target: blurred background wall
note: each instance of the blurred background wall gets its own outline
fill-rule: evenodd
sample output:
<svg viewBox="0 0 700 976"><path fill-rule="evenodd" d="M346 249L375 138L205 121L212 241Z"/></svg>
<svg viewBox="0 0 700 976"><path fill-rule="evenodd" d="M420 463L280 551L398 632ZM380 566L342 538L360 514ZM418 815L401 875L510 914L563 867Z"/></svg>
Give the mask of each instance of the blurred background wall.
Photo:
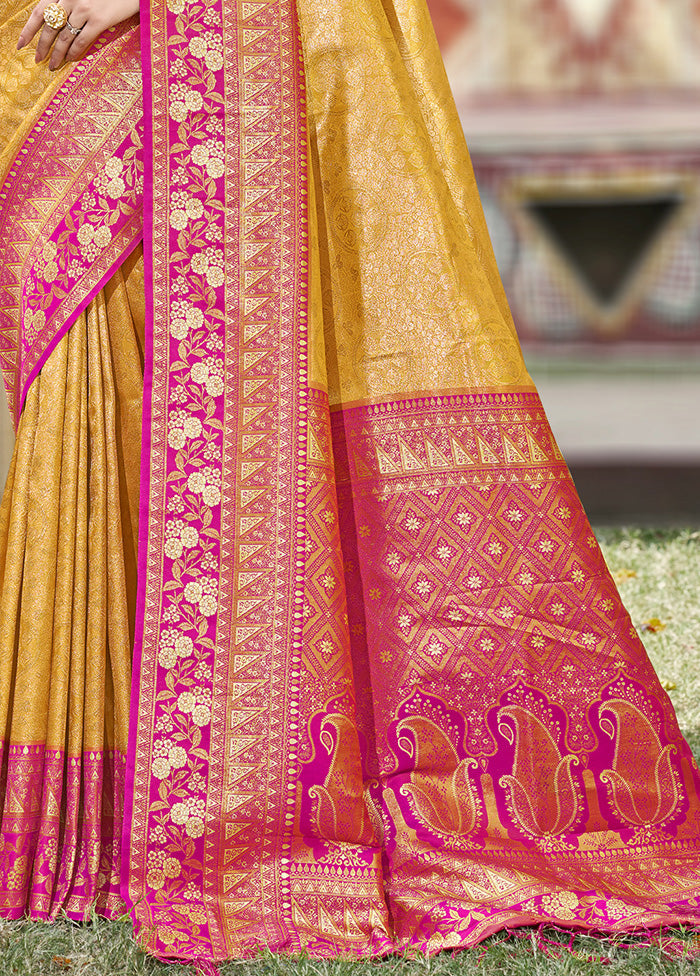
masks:
<svg viewBox="0 0 700 976"><path fill-rule="evenodd" d="M683 521L700 515L700 0L428 0L474 164L496 254L529 366L592 517Z"/></svg>

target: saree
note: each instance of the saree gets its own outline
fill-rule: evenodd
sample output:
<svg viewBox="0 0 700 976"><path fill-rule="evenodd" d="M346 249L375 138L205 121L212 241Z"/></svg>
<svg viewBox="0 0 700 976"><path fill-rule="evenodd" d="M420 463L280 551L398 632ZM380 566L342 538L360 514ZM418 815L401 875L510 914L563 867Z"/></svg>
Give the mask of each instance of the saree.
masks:
<svg viewBox="0 0 700 976"><path fill-rule="evenodd" d="M220 960L261 950L368 956L412 947L427 952L472 945L502 927L545 922L611 932L700 920L700 780L698 768L609 575L522 359L491 249L470 163L423 0L204 0L155 0L134 24L110 32L92 54L37 96L31 121L19 127L0 190L3 354L9 396L20 424L16 470L48 368L83 342L89 381L77 414L111 405L87 433L106 445L80 519L107 527L94 531L120 592L101 619L102 736L45 736L14 721L29 694L20 681L26 573L15 572L8 620L16 628L2 646L5 797L0 825L0 913L84 917L89 900L108 916L128 907L144 946L161 957ZM141 439L133 436L133 385L140 368L136 294L143 239L145 335ZM130 565L134 451L141 452L137 573ZM134 650L130 708L123 650L133 616ZM78 669L88 670L96 652L80 637ZM85 493L85 463L66 480ZM3 512L25 497L9 485Z"/></svg>

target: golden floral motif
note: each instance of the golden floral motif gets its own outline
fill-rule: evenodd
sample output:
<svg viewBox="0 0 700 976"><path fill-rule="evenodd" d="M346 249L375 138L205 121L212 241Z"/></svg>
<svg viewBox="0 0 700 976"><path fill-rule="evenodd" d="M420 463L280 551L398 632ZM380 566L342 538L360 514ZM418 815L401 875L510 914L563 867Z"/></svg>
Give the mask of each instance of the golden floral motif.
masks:
<svg viewBox="0 0 700 976"><path fill-rule="evenodd" d="M580 907L579 897L572 891L557 891L550 894L544 895L527 903L524 908L556 921L569 922L577 918L577 911Z"/></svg>
<svg viewBox="0 0 700 976"><path fill-rule="evenodd" d="M160 942L167 946L174 946L183 937L173 926L159 925L157 927L157 935Z"/></svg>
<svg viewBox="0 0 700 976"><path fill-rule="evenodd" d="M161 632L159 644L159 662L162 668L171 669L180 658L187 658L193 653L194 645L192 638L188 635L174 628L164 628Z"/></svg>
<svg viewBox="0 0 700 976"><path fill-rule="evenodd" d="M46 315L43 309L40 308L35 310L27 309L24 316L24 329L29 341L32 341L41 335L46 323Z"/></svg>

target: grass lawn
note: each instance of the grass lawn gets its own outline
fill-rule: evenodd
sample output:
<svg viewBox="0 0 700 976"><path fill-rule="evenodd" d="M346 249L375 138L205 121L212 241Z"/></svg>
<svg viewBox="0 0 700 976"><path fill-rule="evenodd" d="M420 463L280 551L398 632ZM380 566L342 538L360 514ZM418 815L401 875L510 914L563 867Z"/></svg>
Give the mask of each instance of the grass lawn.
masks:
<svg viewBox="0 0 700 976"><path fill-rule="evenodd" d="M681 728L696 756L700 756L700 530L604 529L597 531L607 562L617 582L623 600L641 634L651 659L673 702Z"/></svg>
<svg viewBox="0 0 700 976"><path fill-rule="evenodd" d="M263 955L251 962L233 962L220 966L221 976L443 976L478 974L501 976L540 976L587 973L605 968L605 972L657 976L700 972L700 961L693 963L683 947L700 949L700 941L690 933L667 932L656 945L647 936L606 938L579 935L572 941L568 933L522 931L512 934L500 933L474 949L427 959L392 958L376 961L320 961ZM698 756L700 749L700 532L685 530L633 530L603 529L597 533L626 604L676 708L681 728ZM189 966L168 967L142 954L132 938L129 923L95 920L92 924L12 922L0 922L0 976L189 976L195 971Z"/></svg>

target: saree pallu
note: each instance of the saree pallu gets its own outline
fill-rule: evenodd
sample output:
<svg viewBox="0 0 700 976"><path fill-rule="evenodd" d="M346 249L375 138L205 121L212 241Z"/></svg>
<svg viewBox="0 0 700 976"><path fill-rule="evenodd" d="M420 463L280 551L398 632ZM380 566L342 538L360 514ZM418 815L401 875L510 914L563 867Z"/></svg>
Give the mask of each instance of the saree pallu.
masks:
<svg viewBox="0 0 700 976"><path fill-rule="evenodd" d="M521 357L490 246L469 162L423 0L331 2L168 0L142 16L145 144L144 243L147 317L135 649L121 863L122 889L145 945L161 956L218 960L260 950L367 955L413 946L428 951L472 944L501 927L550 921L573 927L618 930L700 919L700 783L695 763L605 567ZM29 269L54 262L65 278L60 289L36 286L42 274L20 273L15 306L26 344L9 376L19 401L52 344L103 282L113 241L126 253L137 239L139 126L113 97L111 130L89 144L94 167L37 233ZM87 78L124 55L123 75L130 79L133 36L127 29L84 63ZM64 259L82 232L81 265ZM71 71L58 98L80 93ZM113 85L104 69L95 87ZM34 354L28 321L40 337Z"/></svg>

